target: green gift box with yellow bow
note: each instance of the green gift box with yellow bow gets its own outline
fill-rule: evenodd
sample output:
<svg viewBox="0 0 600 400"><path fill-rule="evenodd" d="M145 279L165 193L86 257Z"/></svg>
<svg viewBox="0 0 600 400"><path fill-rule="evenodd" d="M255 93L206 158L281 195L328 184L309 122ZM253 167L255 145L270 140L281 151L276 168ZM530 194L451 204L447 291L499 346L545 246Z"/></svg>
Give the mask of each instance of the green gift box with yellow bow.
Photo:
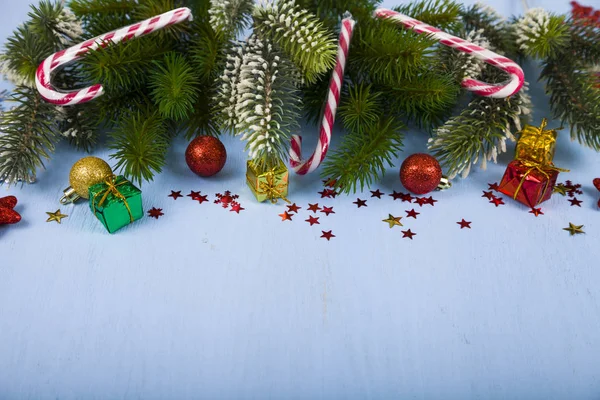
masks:
<svg viewBox="0 0 600 400"><path fill-rule="evenodd" d="M130 182L122 176L111 176L101 183L94 185L89 188L89 195L90 207L92 211L105 227L109 233L113 233L139 219L143 217L142 196L142 192Z"/></svg>
<svg viewBox="0 0 600 400"><path fill-rule="evenodd" d="M275 204L279 198L289 203L289 200L285 197L288 195L289 173L284 163L280 161L277 165L271 168L265 168L258 165L250 159L247 163L247 171L246 176L248 185L259 202L263 202L268 200Z"/></svg>

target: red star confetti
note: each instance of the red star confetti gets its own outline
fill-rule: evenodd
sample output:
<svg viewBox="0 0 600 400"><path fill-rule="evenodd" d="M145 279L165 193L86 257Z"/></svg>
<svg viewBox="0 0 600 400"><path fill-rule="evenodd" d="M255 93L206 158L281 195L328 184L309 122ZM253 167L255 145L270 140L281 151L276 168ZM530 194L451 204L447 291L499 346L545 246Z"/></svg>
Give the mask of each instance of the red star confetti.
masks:
<svg viewBox="0 0 600 400"><path fill-rule="evenodd" d="M414 197L408 193L403 193L401 196L402 203L403 202L407 202L412 203L412 202L414 199Z"/></svg>
<svg viewBox="0 0 600 400"><path fill-rule="evenodd" d="M407 213L407 218L410 217L417 219L417 215L421 214L417 212L413 209L409 211L407 210L404 211Z"/></svg>
<svg viewBox="0 0 600 400"><path fill-rule="evenodd" d="M428 204L428 202L426 198L415 198L415 202L421 207L426 204Z"/></svg>
<svg viewBox="0 0 600 400"><path fill-rule="evenodd" d="M289 212L292 213L298 213L299 209L303 208L298 206L297 206L295 202L294 204L290 205L287 206Z"/></svg>
<svg viewBox="0 0 600 400"><path fill-rule="evenodd" d="M319 217L309 216L310 217L306 220L305 221L309 223L312 227L314 224L320 224L319 219Z"/></svg>
<svg viewBox="0 0 600 400"><path fill-rule="evenodd" d="M493 184L488 184L489 188L487 189L494 191L498 191L499 188L498 183L491 183Z"/></svg>
<svg viewBox="0 0 600 400"><path fill-rule="evenodd" d="M330 190L330 191L332 198L335 198L340 194L334 190Z"/></svg>
<svg viewBox="0 0 600 400"><path fill-rule="evenodd" d="M596 178L593 180L593 184L595 188L599 191L600 191L600 178Z"/></svg>
<svg viewBox="0 0 600 400"><path fill-rule="evenodd" d="M245 210L245 209L241 207L241 206L237 201L233 201L231 204L231 207L230 212L235 212L238 214L241 212L239 211Z"/></svg>
<svg viewBox="0 0 600 400"><path fill-rule="evenodd" d="M213 202L216 204L220 204L224 208L229 208L231 204L234 200L238 199L239 197L238 195L234 195L229 191L227 191L223 193L225 194L218 193L214 195L218 198Z"/></svg>
<svg viewBox="0 0 600 400"><path fill-rule="evenodd" d="M165 214L162 211L162 209L153 207L153 208L148 211L149 217L151 217L157 219Z"/></svg>
<svg viewBox="0 0 600 400"><path fill-rule="evenodd" d="M181 195L181 191L175 191L171 190L171 194L167 196L170 197L171 197L175 200L176 200L181 197L183 197L183 195Z"/></svg>
<svg viewBox="0 0 600 400"><path fill-rule="evenodd" d="M403 238L408 238L412 240L414 235L415 237L416 235L416 233L413 233L410 229L406 231L401 231L403 234Z"/></svg>
<svg viewBox="0 0 600 400"><path fill-rule="evenodd" d="M425 200L425 204L430 204L428 205L434 206L434 204L438 201L432 198L434 197L429 196L431 197L426 198Z"/></svg>
<svg viewBox="0 0 600 400"><path fill-rule="evenodd" d="M332 178L321 181L327 187L334 188L337 183L337 180Z"/></svg>
<svg viewBox="0 0 600 400"><path fill-rule="evenodd" d="M335 235L333 235L331 230L329 231L322 231L322 235L321 238L326 238L329 242L331 238L335 237Z"/></svg>
<svg viewBox="0 0 600 400"><path fill-rule="evenodd" d="M538 217L540 215L544 215L541 208L533 208L528 212L535 215L535 217Z"/></svg>
<svg viewBox="0 0 600 400"><path fill-rule="evenodd" d="M393 198L393 200L397 200L402 198L403 193L399 193L395 191L393 191L393 193L388 196L394 197Z"/></svg>
<svg viewBox="0 0 600 400"><path fill-rule="evenodd" d="M292 221L292 214L289 214L286 210L283 214L279 214L279 215L282 219L282 221L286 221L287 220Z"/></svg>
<svg viewBox="0 0 600 400"><path fill-rule="evenodd" d="M493 203L497 208L500 205L504 205L503 199L499 197L495 197L494 199L490 200L490 203Z"/></svg>
<svg viewBox="0 0 600 400"><path fill-rule="evenodd" d="M582 201L578 200L575 196L573 199L568 200L571 204L571 206L576 206L581 207Z"/></svg>
<svg viewBox="0 0 600 400"><path fill-rule="evenodd" d="M321 198L331 198L332 196L332 191L329 189L325 189L322 191L317 193L321 195Z"/></svg>
<svg viewBox="0 0 600 400"><path fill-rule="evenodd" d="M358 208L365 207L367 207L366 200L362 200L358 198L357 199L353 204L356 204Z"/></svg>
<svg viewBox="0 0 600 400"><path fill-rule="evenodd" d="M309 202L309 205L308 210L314 212L312 213L316 213L322 208L320 208L318 203L316 204L310 204Z"/></svg>
<svg viewBox="0 0 600 400"><path fill-rule="evenodd" d="M496 197L495 196L492 191L483 191L483 195L480 197L484 197L488 199L489 200L491 200Z"/></svg>
<svg viewBox="0 0 600 400"><path fill-rule="evenodd" d="M199 199L201 195L200 192L191 191L191 193L187 195L187 197L191 197L193 201L194 200L198 200Z"/></svg>
<svg viewBox="0 0 600 400"><path fill-rule="evenodd" d="M381 199L381 196L385 194L383 193L378 189L375 191L371 191L372 194L371 197L378 197L376 198Z"/></svg>
<svg viewBox="0 0 600 400"><path fill-rule="evenodd" d="M335 213L333 210L333 206L331 207L323 207L321 211L321 212L326 214L328 216L330 215L328 214Z"/></svg>
<svg viewBox="0 0 600 400"><path fill-rule="evenodd" d="M461 229L462 229L466 228L471 229L471 228L470 224L473 223L465 220L465 219L463 219L459 222L456 223L459 224Z"/></svg>
<svg viewBox="0 0 600 400"><path fill-rule="evenodd" d="M196 199L194 200L196 200L201 204L208 201L208 195L202 195L200 196Z"/></svg>

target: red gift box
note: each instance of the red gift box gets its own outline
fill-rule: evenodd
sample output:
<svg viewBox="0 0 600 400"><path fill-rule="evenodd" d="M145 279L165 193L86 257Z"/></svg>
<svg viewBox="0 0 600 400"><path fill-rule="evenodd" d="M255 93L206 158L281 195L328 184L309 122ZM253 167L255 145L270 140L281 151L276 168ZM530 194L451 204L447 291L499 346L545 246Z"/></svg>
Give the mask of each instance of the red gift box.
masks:
<svg viewBox="0 0 600 400"><path fill-rule="evenodd" d="M552 166L541 166L537 164L515 160L509 163L498 190L502 193L512 197L516 200L532 208L551 198L557 179L560 170Z"/></svg>

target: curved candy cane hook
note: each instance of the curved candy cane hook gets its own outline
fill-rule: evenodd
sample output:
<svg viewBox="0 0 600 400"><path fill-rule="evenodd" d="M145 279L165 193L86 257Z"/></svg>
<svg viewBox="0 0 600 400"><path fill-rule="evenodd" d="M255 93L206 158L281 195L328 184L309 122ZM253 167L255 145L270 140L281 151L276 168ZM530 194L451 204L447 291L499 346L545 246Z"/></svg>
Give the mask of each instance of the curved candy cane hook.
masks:
<svg viewBox="0 0 600 400"><path fill-rule="evenodd" d="M522 87L524 83L524 73L521 67L513 61L505 57L499 55L489 50L444 32L429 25L400 13L387 9L380 8L375 11L375 17L393 20L418 33L422 33L430 35L442 44L473 56L504 71L510 75L510 79L504 83L496 84L491 84L470 78L463 79L462 85L465 89L484 97L503 98L511 96L517 93Z"/></svg>
<svg viewBox="0 0 600 400"><path fill-rule="evenodd" d="M176 9L135 24L107 33L51 55L41 63L36 72L36 86L42 97L48 102L63 106L85 103L102 95L103 91L102 85L98 84L80 90L69 92L61 92L55 89L51 83L52 73L61 66L72 61L79 59L87 53L101 47L105 47L111 43L115 44L127 40L143 36L171 25L177 24L186 20L192 20L191 10L185 7Z"/></svg>
<svg viewBox="0 0 600 400"><path fill-rule="evenodd" d="M329 147L333 127L337 108L339 103L344 77L344 72L349 50L350 43L354 28L356 22L348 15L342 20L342 27L338 47L338 52L336 65L330 83L326 106L320 130L320 137L315 151L308 160L301 160L301 148L302 138L297 135L292 135L290 154L290 165L297 174L304 175L313 171L317 168L325 157Z"/></svg>

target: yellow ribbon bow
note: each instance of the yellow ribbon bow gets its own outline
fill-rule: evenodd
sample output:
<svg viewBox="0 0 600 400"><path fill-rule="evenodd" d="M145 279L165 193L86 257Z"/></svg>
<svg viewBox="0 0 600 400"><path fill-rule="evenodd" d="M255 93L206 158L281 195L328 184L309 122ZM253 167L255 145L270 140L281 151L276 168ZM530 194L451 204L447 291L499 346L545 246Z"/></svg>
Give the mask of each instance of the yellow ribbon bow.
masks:
<svg viewBox="0 0 600 400"><path fill-rule="evenodd" d="M107 199L110 194L112 194L123 202L127 210L130 217L130 222L133 223L134 219L129 205L126 198L116 187L129 183L125 179L119 183L115 183L118 177L115 175L110 175L105 181L106 189L103 190L95 194L93 200L95 211L99 211L96 209L103 206ZM103 196L97 204L96 202L96 198L101 195Z"/></svg>
<svg viewBox="0 0 600 400"><path fill-rule="evenodd" d="M548 171L564 172L569 172L569 170L564 169L556 167L551 163L543 164L545 163L538 162L531 160L516 159L524 166L528 168L515 191L513 198L516 200L521 189L527 178L532 172L536 170L540 172L546 179L550 179L550 174L549 176ZM541 197L543 199L547 193L548 188L549 190L550 184L546 183L544 191Z"/></svg>
<svg viewBox="0 0 600 400"><path fill-rule="evenodd" d="M268 195L267 196L273 204L277 203L279 198L283 199L287 204L292 203L282 194L286 187L286 184L281 182L275 185L275 171L271 170L264 174L266 178L267 182L259 182L259 193Z"/></svg>

